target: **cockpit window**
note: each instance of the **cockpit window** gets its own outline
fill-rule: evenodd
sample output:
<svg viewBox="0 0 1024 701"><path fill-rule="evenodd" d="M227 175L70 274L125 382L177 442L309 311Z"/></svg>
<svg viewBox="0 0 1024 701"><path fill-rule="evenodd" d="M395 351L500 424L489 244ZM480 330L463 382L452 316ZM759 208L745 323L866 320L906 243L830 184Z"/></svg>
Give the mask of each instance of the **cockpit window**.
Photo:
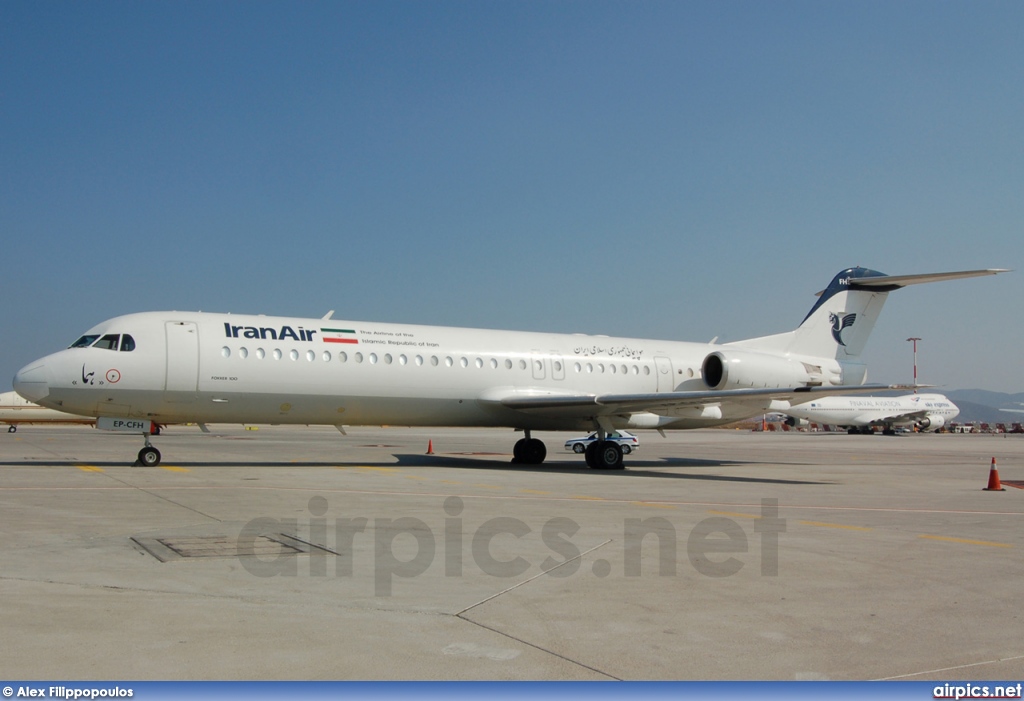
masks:
<svg viewBox="0 0 1024 701"><path fill-rule="evenodd" d="M136 350L136 343L131 335L108 334L101 336L97 334L84 335L69 347L72 348L79 348L92 347L111 350L128 352Z"/></svg>
<svg viewBox="0 0 1024 701"><path fill-rule="evenodd" d="M87 335L83 336L73 343L69 348L82 348L90 346L94 343L99 336L98 334L94 335Z"/></svg>
<svg viewBox="0 0 1024 701"><path fill-rule="evenodd" d="M117 350L119 345L119 334L106 334L96 342L93 347L104 349Z"/></svg>

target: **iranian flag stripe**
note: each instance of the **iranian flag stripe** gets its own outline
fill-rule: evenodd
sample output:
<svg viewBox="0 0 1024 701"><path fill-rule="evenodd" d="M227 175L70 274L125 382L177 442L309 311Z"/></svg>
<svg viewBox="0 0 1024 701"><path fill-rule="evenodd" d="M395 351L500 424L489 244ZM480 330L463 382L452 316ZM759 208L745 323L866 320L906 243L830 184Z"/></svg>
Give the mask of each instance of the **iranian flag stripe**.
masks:
<svg viewBox="0 0 1024 701"><path fill-rule="evenodd" d="M338 343L357 344L358 340L355 335L355 330L347 329L340 329L320 328L324 342L331 343Z"/></svg>

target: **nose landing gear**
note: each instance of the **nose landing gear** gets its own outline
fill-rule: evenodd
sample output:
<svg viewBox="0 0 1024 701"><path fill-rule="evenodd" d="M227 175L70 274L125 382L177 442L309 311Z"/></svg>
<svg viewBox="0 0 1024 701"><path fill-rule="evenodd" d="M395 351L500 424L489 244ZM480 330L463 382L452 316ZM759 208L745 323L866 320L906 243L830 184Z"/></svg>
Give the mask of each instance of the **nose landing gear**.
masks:
<svg viewBox="0 0 1024 701"><path fill-rule="evenodd" d="M145 447L138 452L138 464L142 466L151 467L158 465L161 459L161 455L160 451L150 444L148 433L145 440Z"/></svg>
<svg viewBox="0 0 1024 701"><path fill-rule="evenodd" d="M145 466L150 467L158 465L161 459L161 454L150 442L150 435L160 435L160 425L152 421L101 416L97 418L96 425L97 429L125 434L144 435L145 447L138 454L138 461L132 466Z"/></svg>

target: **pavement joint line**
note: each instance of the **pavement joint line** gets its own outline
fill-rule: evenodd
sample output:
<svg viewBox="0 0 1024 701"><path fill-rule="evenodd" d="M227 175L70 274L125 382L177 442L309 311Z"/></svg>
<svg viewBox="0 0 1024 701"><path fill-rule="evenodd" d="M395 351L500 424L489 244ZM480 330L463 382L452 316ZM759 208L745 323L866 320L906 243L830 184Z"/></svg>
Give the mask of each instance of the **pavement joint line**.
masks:
<svg viewBox="0 0 1024 701"><path fill-rule="evenodd" d="M979 545L993 547L1010 548L1015 547L1011 544L994 542L960 538L954 537L925 534L920 534L917 538L924 539L974 545Z"/></svg>
<svg viewBox="0 0 1024 701"><path fill-rule="evenodd" d="M618 681L622 681L622 679L556 652L479 622L465 616L467 612L531 582L536 579L553 571L569 563L577 560L613 541L609 539L576 556L493 595L482 600L453 615L457 618L502 636L591 671L602 676Z"/></svg>
<svg viewBox="0 0 1024 701"><path fill-rule="evenodd" d="M169 485L149 488L164 491L216 490L291 491L348 494L391 496L433 497L446 498L450 496L458 496L469 499L509 500L523 500L538 499L539 495L454 494L442 492L423 492L364 490L310 487L236 485ZM998 516L1024 516L1024 511L1001 511L954 509L923 509L880 507L832 506L797 504L779 504L780 510L804 510L895 513L912 514L950 514ZM0 486L0 492L37 491L65 491L139 489L123 482L123 487L40 487L14 487ZM658 503L679 507L760 507L760 503L747 503L664 501ZM635 499L604 499L602 503L610 505L636 503ZM569 497L542 497L542 501L563 502L577 501Z"/></svg>
<svg viewBox="0 0 1024 701"><path fill-rule="evenodd" d="M611 542L613 539L609 539L567 560L522 581L490 596L456 613L455 616L460 617L472 609L499 597L529 583L536 579L579 559Z"/></svg>
<svg viewBox="0 0 1024 701"><path fill-rule="evenodd" d="M858 526L812 521L800 521L799 524L809 526L840 529L862 531L871 531L875 529L869 527Z"/></svg>
<svg viewBox="0 0 1024 701"><path fill-rule="evenodd" d="M912 673L877 679L873 681L888 681L909 678L924 675L929 675L981 666L1021 660L1024 660L1024 654L1012 657L1000 658L961 665Z"/></svg>
<svg viewBox="0 0 1024 701"><path fill-rule="evenodd" d="M460 614L455 615L456 618L519 643L533 648L541 652L555 657L571 664L578 666L615 681L623 681L623 679L615 676L591 666L570 658L564 655L517 637L488 625L473 620Z"/></svg>
<svg viewBox="0 0 1024 701"><path fill-rule="evenodd" d="M114 476L107 474L108 478L123 485L131 490L141 492L154 498L184 509L219 523L221 519L184 504L175 501L167 497L155 493L149 489L134 485L130 485Z"/></svg>

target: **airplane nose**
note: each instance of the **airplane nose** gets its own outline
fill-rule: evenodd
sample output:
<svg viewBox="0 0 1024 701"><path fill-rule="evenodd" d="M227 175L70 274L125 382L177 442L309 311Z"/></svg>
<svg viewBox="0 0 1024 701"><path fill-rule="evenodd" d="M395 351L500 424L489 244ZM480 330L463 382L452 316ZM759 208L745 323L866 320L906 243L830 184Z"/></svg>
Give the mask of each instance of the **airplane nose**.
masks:
<svg viewBox="0 0 1024 701"><path fill-rule="evenodd" d="M13 380L13 386L19 395L32 402L38 402L49 395L49 375L46 364L38 363L23 367L15 376Z"/></svg>

